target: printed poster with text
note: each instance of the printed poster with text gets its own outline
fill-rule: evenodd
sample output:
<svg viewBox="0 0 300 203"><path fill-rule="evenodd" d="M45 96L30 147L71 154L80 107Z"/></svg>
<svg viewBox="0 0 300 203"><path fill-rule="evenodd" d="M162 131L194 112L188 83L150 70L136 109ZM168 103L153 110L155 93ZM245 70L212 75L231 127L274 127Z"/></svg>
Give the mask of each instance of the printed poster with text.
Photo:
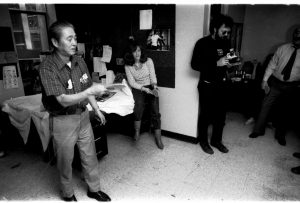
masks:
<svg viewBox="0 0 300 203"><path fill-rule="evenodd" d="M16 66L12 65L8 66L4 66L3 69L3 83L4 89L8 89L17 88L19 87L18 82Z"/></svg>

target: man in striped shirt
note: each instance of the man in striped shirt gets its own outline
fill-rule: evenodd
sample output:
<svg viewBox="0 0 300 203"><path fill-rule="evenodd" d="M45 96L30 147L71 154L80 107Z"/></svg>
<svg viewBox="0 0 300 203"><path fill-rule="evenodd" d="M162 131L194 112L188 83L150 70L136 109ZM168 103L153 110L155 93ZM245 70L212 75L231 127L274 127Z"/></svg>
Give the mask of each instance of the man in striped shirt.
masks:
<svg viewBox="0 0 300 203"><path fill-rule="evenodd" d="M109 196L100 190L100 185L98 169L98 160L97 160L93 133L86 104L89 102L93 108L101 123L105 125L105 118L99 109L95 99L95 95L102 94L106 90L105 87L99 84L93 84L85 62L79 57L75 55L77 46L77 38L72 24L62 21L57 21L50 26L49 31L49 36L54 49L53 53L49 56L41 63L39 71L42 84L42 102L46 110L49 112L52 119L52 131L57 159L57 165L60 175L60 180L63 200L68 201L77 201L74 192L72 185L72 163L74 155L74 147L76 143L78 146L83 169L84 176L88 186L88 196L99 201L110 201Z"/></svg>

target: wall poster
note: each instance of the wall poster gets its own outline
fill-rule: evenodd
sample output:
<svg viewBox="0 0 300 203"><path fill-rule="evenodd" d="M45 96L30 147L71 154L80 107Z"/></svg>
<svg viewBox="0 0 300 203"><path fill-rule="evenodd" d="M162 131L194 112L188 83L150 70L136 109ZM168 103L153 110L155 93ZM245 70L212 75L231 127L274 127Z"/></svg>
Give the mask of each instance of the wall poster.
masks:
<svg viewBox="0 0 300 203"><path fill-rule="evenodd" d="M17 72L16 67L15 65L6 65L8 66L3 66L3 83L4 89L8 89L17 88L19 87L18 82Z"/></svg>

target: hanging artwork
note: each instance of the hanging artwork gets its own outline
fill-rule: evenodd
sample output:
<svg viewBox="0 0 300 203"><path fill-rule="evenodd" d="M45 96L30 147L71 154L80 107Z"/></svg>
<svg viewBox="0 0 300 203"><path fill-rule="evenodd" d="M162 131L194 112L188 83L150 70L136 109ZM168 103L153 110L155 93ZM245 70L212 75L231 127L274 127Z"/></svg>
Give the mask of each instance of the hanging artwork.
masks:
<svg viewBox="0 0 300 203"><path fill-rule="evenodd" d="M16 67L15 65L9 65L7 66L3 66L3 83L4 89L8 89L17 88L19 87L18 82L17 72Z"/></svg>
<svg viewBox="0 0 300 203"><path fill-rule="evenodd" d="M150 31L147 38L147 49L149 49L157 51L168 51L170 48L170 29L154 29Z"/></svg>

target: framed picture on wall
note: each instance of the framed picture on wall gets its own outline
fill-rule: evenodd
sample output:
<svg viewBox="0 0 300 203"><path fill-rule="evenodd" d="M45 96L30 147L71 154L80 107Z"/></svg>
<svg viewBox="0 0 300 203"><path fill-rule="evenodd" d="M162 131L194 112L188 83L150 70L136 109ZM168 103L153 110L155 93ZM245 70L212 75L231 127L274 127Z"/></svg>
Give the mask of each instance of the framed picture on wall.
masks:
<svg viewBox="0 0 300 203"><path fill-rule="evenodd" d="M169 51L170 49L170 29L168 28L157 28L159 29L154 29L150 30L147 36L147 49L149 49L155 51Z"/></svg>

